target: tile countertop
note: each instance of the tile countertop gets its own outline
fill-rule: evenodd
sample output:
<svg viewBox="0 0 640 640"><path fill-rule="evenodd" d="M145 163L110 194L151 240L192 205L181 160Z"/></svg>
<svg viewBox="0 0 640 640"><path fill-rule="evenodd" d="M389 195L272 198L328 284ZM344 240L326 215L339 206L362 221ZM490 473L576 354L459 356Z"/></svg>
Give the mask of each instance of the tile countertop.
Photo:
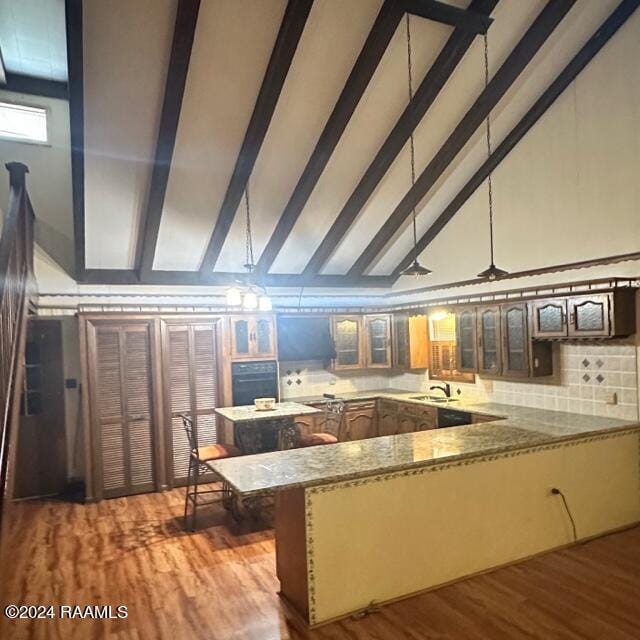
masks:
<svg viewBox="0 0 640 640"><path fill-rule="evenodd" d="M215 409L215 413L220 415L233 423L268 420L321 413L321 410L298 402L281 402L275 404L275 409L258 411L254 405L246 405L240 406L219 408Z"/></svg>
<svg viewBox="0 0 640 640"><path fill-rule="evenodd" d="M461 410L500 417L497 421L390 436L377 437L364 440L238 457L215 462L211 465L244 497L286 488L314 486L385 473L521 449L608 432L640 427L639 422L492 403L472 403L456 402L447 406ZM383 397L405 400L420 393L384 390L379 392L366 392L362 394L342 394L341 399L365 399ZM414 401L424 405L429 403Z"/></svg>

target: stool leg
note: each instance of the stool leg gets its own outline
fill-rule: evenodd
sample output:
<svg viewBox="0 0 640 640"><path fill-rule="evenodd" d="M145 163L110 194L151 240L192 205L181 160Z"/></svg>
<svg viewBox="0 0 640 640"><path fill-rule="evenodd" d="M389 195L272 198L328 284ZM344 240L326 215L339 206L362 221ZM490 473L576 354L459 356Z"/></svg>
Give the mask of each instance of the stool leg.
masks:
<svg viewBox="0 0 640 640"><path fill-rule="evenodd" d="M183 520L185 529L187 528L187 523L188 509L190 497L192 476L193 463L193 459L191 457L189 458L188 473L185 500Z"/></svg>
<svg viewBox="0 0 640 640"><path fill-rule="evenodd" d="M193 502L192 523L191 530L195 531L197 523L197 515L199 478L200 474L200 465L198 460L194 460L194 481Z"/></svg>

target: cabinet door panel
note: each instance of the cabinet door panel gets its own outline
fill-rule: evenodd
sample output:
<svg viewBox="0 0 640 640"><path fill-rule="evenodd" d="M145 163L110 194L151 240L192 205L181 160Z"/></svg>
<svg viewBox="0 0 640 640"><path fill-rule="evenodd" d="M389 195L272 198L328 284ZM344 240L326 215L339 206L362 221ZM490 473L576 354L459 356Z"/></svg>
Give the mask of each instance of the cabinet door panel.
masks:
<svg viewBox="0 0 640 640"><path fill-rule="evenodd" d="M504 340L503 355L503 365L502 372L504 376L529 377L529 343L527 321L527 310L524 304L504 305L503 310L503 322L502 331Z"/></svg>
<svg viewBox="0 0 640 640"><path fill-rule="evenodd" d="M249 318L230 318L231 328L231 353L232 357L251 356L251 336L252 330Z"/></svg>
<svg viewBox="0 0 640 640"><path fill-rule="evenodd" d="M477 355L476 346L477 342L476 333L476 315L474 309L466 309L459 312L456 319L457 345L457 370L465 372L475 372L477 369Z"/></svg>
<svg viewBox="0 0 640 640"><path fill-rule="evenodd" d="M532 306L533 310L532 316L533 324L532 329L533 337L542 338L563 337L567 335L567 317L566 300L560 299L554 299L552 300L542 300L534 302Z"/></svg>
<svg viewBox="0 0 640 640"><path fill-rule="evenodd" d="M398 413L397 420L397 434L411 433L415 432L417 428L417 421L416 416L401 409Z"/></svg>
<svg viewBox="0 0 640 640"><path fill-rule="evenodd" d="M366 363L367 367L376 368L389 368L391 365L391 346L390 342L391 332L391 318L387 315L365 317L366 329Z"/></svg>
<svg viewBox="0 0 640 640"><path fill-rule="evenodd" d="M500 308L495 306L493 307L483 307L478 310L477 315L478 326L479 360L478 368L479 372L494 375L499 375L501 370Z"/></svg>
<svg viewBox="0 0 640 640"><path fill-rule="evenodd" d="M602 336L610 336L609 300L610 300L607 294L584 297L571 298L569 301L569 335L574 337L583 336L595 337Z"/></svg>
<svg viewBox="0 0 640 640"><path fill-rule="evenodd" d="M261 357L275 357L275 347L274 324L273 320L269 318L258 318L255 322L254 341L255 339L255 354Z"/></svg>
<svg viewBox="0 0 640 640"><path fill-rule="evenodd" d="M361 347L361 318L353 316L354 317L335 316L333 319L333 333L336 351L336 356L333 366L334 369L351 369L362 367Z"/></svg>
<svg viewBox="0 0 640 640"><path fill-rule="evenodd" d="M401 314L396 314L393 318L393 356L394 367L404 369L409 367L409 320L407 315Z"/></svg>
<svg viewBox="0 0 640 640"><path fill-rule="evenodd" d="M365 410L363 411L347 411L346 415L346 439L351 441L365 439L375 436L375 410Z"/></svg>

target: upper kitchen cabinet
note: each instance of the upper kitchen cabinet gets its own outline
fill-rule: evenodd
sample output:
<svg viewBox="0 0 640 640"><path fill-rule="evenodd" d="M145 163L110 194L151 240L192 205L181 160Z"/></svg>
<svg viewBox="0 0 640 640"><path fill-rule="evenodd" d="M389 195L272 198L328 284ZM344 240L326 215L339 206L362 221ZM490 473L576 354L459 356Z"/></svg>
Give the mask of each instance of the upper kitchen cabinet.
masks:
<svg viewBox="0 0 640 640"><path fill-rule="evenodd" d="M229 334L231 343L230 354L233 359L276 359L276 344L275 321L274 317L270 315L261 315L259 316L233 316L229 318L230 328Z"/></svg>
<svg viewBox="0 0 640 640"><path fill-rule="evenodd" d="M387 314L382 315L368 315L364 317L365 332L365 343L366 349L365 353L366 365L367 368L390 368L392 364L391 357L391 316Z"/></svg>
<svg viewBox="0 0 640 640"><path fill-rule="evenodd" d="M463 372L458 366L457 333L457 318L455 313L447 312L435 312L428 317L430 346L430 361L429 378L463 382L474 382L474 372Z"/></svg>
<svg viewBox="0 0 640 640"><path fill-rule="evenodd" d="M335 344L336 355L332 366L334 370L363 368L365 365L365 360L362 345L363 340L362 331L362 316L332 316L332 331Z"/></svg>
<svg viewBox="0 0 640 640"><path fill-rule="evenodd" d="M429 341L427 316L423 314L411 315L404 313L395 313L393 317L393 334L392 338L393 362L394 368L403 369L425 369L429 367Z"/></svg>
<svg viewBox="0 0 640 640"><path fill-rule="evenodd" d="M502 367L501 336L500 306L495 306L481 307L477 309L477 318L478 372L482 374L493 375L500 375Z"/></svg>
<svg viewBox="0 0 640 640"><path fill-rule="evenodd" d="M456 313L457 363L458 370L464 372L477 372L477 362L476 313L474 307L460 309Z"/></svg>
<svg viewBox="0 0 640 640"><path fill-rule="evenodd" d="M635 289L621 289L611 292L594 294L582 296L534 301L532 305L532 334L534 338L542 339L573 338L603 338L627 336L635 332Z"/></svg>

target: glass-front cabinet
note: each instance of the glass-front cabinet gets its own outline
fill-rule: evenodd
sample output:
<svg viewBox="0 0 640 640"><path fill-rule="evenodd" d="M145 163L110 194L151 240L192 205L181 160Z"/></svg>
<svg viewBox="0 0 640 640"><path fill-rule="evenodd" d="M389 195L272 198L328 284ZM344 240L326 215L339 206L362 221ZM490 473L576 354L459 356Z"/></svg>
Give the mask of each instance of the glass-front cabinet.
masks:
<svg viewBox="0 0 640 640"><path fill-rule="evenodd" d="M332 331L335 345L336 357L333 362L333 368L337 370L361 368L364 366L364 361L362 347L361 317L357 316L332 316Z"/></svg>
<svg viewBox="0 0 640 640"><path fill-rule="evenodd" d="M610 297L606 294L600 295L592 295L588 297L573 297L568 300L568 306L569 324L568 335L573 337L590 336L588 337L610 336L610 326L609 303Z"/></svg>
<svg viewBox="0 0 640 640"><path fill-rule="evenodd" d="M503 360L502 375L508 377L529 377L529 345L526 303L503 305L503 324L502 328L503 342Z"/></svg>
<svg viewBox="0 0 640 640"><path fill-rule="evenodd" d="M491 375L499 375L501 371L501 333L500 310L500 306L478 307L477 314L478 352L478 372Z"/></svg>
<svg viewBox="0 0 640 640"><path fill-rule="evenodd" d="M275 324L273 316L233 316L229 318L230 326L230 339L231 345L230 350L232 358L237 359L247 358L258 359L272 359L276 357L276 347Z"/></svg>
<svg viewBox="0 0 640 640"><path fill-rule="evenodd" d="M456 316L457 370L464 372L474 372L477 370L476 327L476 317L475 308L468 308L457 311Z"/></svg>
<svg viewBox="0 0 640 640"><path fill-rule="evenodd" d="M550 338L563 337L567 336L567 302L563 299L546 299L532 302L532 336L535 338Z"/></svg>
<svg viewBox="0 0 640 640"><path fill-rule="evenodd" d="M364 317L365 327L366 349L366 366L369 368L391 368L391 315L369 315Z"/></svg>

